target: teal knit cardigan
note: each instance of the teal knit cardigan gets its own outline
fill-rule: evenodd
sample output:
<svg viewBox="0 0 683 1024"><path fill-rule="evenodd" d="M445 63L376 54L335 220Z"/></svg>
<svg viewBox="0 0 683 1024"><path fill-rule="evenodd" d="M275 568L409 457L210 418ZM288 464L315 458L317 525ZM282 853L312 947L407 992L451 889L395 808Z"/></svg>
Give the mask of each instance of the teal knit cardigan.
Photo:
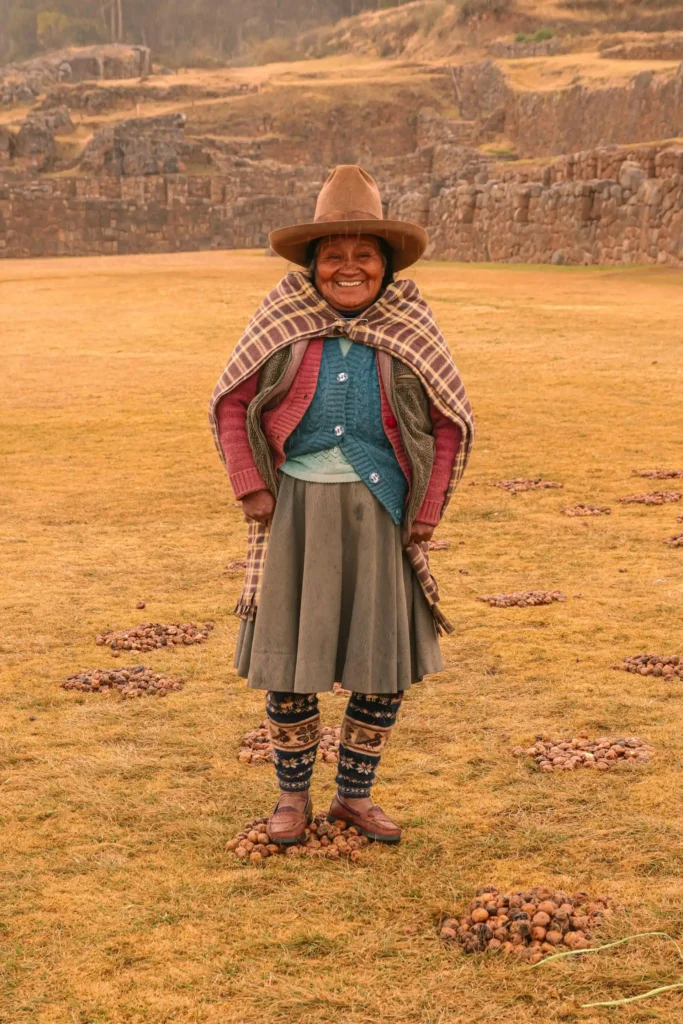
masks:
<svg viewBox="0 0 683 1024"><path fill-rule="evenodd" d="M303 418L286 443L285 452L289 459L338 447L361 479L385 508L396 524L401 524L408 488L408 483L383 428L381 412L381 399L375 351L366 345L353 344L345 357L342 353L338 337L325 340L316 391Z"/></svg>

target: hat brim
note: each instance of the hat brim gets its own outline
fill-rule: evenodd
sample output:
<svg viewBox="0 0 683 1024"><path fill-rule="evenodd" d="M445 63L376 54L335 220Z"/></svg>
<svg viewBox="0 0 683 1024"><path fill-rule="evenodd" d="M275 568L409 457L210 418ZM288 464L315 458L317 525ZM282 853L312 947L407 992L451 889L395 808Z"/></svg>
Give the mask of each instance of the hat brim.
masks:
<svg viewBox="0 0 683 1024"><path fill-rule="evenodd" d="M326 237L340 235L373 235L384 239L391 247L394 253L393 271L400 271L412 265L423 255L428 243L428 234L421 226L408 222L387 220L369 219L322 222L289 226L278 229L269 234L269 244L276 253L285 259L304 267L308 266L308 247L311 242Z"/></svg>

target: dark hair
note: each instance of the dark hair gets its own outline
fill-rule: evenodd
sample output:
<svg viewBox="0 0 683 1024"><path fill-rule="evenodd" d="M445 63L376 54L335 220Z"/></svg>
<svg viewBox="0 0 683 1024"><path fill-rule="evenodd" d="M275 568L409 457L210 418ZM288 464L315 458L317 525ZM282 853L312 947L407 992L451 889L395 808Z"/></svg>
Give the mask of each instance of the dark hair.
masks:
<svg viewBox="0 0 683 1024"><path fill-rule="evenodd" d="M373 236L377 242L381 253L384 258L386 266L381 286L382 291L390 284L394 282L394 272L393 268L394 256L394 252L392 248L386 240L379 236ZM317 253L323 238L313 240L309 243L306 255L310 279L314 282Z"/></svg>

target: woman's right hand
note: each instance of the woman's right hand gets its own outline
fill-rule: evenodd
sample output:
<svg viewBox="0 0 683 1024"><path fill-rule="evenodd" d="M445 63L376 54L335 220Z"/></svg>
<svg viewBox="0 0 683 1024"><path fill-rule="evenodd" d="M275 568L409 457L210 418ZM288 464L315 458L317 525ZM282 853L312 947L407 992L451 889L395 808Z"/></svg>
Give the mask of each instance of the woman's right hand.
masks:
<svg viewBox="0 0 683 1024"><path fill-rule="evenodd" d="M243 511L246 517L267 526L271 524L275 507L275 499L269 490L263 489L249 494L242 499L242 505Z"/></svg>

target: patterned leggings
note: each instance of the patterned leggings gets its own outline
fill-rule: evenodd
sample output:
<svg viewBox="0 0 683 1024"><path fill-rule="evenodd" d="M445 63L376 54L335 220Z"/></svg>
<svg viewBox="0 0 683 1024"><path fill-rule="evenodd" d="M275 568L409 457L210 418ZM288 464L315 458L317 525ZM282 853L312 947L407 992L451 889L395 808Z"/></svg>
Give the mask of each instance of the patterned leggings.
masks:
<svg viewBox="0 0 683 1024"><path fill-rule="evenodd" d="M402 692L392 695L371 695L353 692L349 700L342 725L336 781L340 795L344 797L368 797L375 779L375 773L398 713L403 696ZM266 705L274 764L280 788L285 791L306 791L310 785L321 732L317 695L270 691L267 695Z"/></svg>

